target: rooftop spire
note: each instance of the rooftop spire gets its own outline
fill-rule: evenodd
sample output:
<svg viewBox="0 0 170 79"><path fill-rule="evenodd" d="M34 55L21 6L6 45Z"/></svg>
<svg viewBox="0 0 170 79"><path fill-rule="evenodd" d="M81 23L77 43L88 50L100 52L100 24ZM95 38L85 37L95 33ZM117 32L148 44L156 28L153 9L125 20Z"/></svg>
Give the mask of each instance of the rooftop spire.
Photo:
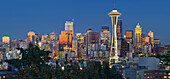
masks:
<svg viewBox="0 0 170 79"><path fill-rule="evenodd" d="M140 27L139 22L136 27Z"/></svg>
<svg viewBox="0 0 170 79"><path fill-rule="evenodd" d="M115 0L114 1L114 9L116 9L115 5L116 7L115 3Z"/></svg>

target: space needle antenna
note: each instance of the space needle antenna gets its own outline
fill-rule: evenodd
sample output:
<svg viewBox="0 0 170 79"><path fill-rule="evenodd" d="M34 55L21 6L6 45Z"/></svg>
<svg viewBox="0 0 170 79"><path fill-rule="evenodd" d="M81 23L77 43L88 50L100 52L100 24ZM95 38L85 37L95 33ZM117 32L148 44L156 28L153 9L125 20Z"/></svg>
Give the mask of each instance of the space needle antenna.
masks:
<svg viewBox="0 0 170 79"><path fill-rule="evenodd" d="M116 0L114 0L114 9L116 9Z"/></svg>

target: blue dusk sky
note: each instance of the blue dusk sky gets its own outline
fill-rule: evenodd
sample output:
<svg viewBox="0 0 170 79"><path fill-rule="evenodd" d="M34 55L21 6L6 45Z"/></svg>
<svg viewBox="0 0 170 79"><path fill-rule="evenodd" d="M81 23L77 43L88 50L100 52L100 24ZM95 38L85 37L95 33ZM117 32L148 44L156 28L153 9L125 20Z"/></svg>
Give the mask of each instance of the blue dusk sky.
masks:
<svg viewBox="0 0 170 79"><path fill-rule="evenodd" d="M109 16L107 15L113 8L114 10L114 0L0 0L0 38L4 35L8 35L13 39L17 38L20 39L26 39L28 31L33 31L38 34L41 35L45 33L49 33L53 32L60 33L61 30L64 30L64 25L65 21L74 19L75 27L75 31L76 33L80 32L82 33L86 32L86 30L90 28L96 31L101 32L101 26L107 26L111 27L111 22ZM115 2L117 10L123 14L119 18L123 20L123 33L125 34L126 29L127 30L134 30L134 29L138 22L142 27L142 31L146 33L146 36L149 31L150 30L154 32L154 38L156 39L160 39L160 41L164 44L170 44L170 0L116 0Z"/></svg>

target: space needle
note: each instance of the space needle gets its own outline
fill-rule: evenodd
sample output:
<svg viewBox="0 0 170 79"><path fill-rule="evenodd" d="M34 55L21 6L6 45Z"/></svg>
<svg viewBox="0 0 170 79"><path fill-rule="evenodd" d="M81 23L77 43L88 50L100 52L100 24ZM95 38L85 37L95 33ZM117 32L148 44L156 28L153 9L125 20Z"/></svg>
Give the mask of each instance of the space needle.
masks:
<svg viewBox="0 0 170 79"><path fill-rule="evenodd" d="M119 59L117 45L117 29L118 17L122 14L120 13L115 9L114 9L109 13L107 14L111 17L112 25L112 37L111 41L112 39L111 43L110 54L109 63L113 58L115 60L115 64L116 63L120 62L117 60Z"/></svg>

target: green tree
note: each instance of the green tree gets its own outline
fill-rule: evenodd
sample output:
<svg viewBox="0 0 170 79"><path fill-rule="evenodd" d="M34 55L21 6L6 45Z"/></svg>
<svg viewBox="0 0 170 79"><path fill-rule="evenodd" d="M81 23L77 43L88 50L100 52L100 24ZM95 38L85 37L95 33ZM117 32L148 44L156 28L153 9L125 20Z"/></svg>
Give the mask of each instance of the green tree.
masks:
<svg viewBox="0 0 170 79"><path fill-rule="evenodd" d="M50 78L51 79L54 75L53 70L47 63L51 58L49 57L49 53L51 53L50 51L40 50L37 46L33 46L30 42L28 49L24 49L20 48L18 49L22 52L19 54L22 54L22 58L21 59L17 59L7 60L5 61L12 65L16 68L18 69L17 75L18 79L28 78L29 79L35 79L37 78L42 79L46 78L46 79Z"/></svg>

